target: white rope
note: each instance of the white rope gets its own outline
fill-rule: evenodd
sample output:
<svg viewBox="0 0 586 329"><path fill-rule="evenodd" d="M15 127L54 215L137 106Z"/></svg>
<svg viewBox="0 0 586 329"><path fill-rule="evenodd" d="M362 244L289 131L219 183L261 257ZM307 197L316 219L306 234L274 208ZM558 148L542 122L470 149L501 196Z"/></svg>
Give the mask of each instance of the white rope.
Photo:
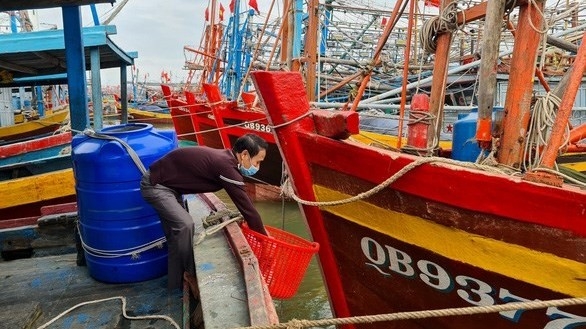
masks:
<svg viewBox="0 0 586 329"><path fill-rule="evenodd" d="M291 183L289 179L286 180L282 187L283 193L284 194L299 203L305 205L321 207L341 205L361 200L369 197L379 192L397 180L408 172L417 167L424 164L433 162L450 164L455 165L478 169L501 174L506 174L503 170L489 166L475 163L459 161L440 157L427 157L423 158L420 158L410 163L402 168L390 177L381 183L369 190L358 194L349 198L331 201L312 201L304 200L297 196L294 191Z"/></svg>
<svg viewBox="0 0 586 329"><path fill-rule="evenodd" d="M103 299L84 302L78 304L68 309L57 316L51 320L36 329L43 329L48 327L57 320L75 309L85 305L94 304L108 301L118 299L122 300L122 313L125 318L131 320L144 320L161 319L170 322L171 325L177 329L180 329L180 327L171 317L164 315L155 315L133 316L129 316L126 312L126 298L122 296L117 296Z"/></svg>
<svg viewBox="0 0 586 329"><path fill-rule="evenodd" d="M140 253L141 253L154 248L162 248L164 243L166 242L166 238L162 237L158 239L152 241L138 246L125 249L113 250L103 250L91 247L84 241L81 234L79 234L80 241L83 248L86 252L96 257L105 258L115 258L127 256L131 256L132 259L136 259L140 258ZM82 232L81 231L78 225L78 232Z"/></svg>
<svg viewBox="0 0 586 329"><path fill-rule="evenodd" d="M243 219L242 215L237 217L233 218L211 227L212 228L205 229L201 232L198 235L194 240L194 244L193 242L194 247L199 244L208 236L212 235L221 230L230 224L238 221Z"/></svg>
<svg viewBox="0 0 586 329"><path fill-rule="evenodd" d="M531 117L527 135L523 157L523 166L525 170L529 171L540 166L543 159L543 150L549 143L551 131L556 119L556 113L562 100L554 94L548 92L545 96L541 96L537 98ZM568 124L565 129L564 142L560 146L560 150L566 147L569 142L569 134L570 130Z"/></svg>
<svg viewBox="0 0 586 329"><path fill-rule="evenodd" d="M398 320L421 319L440 317L484 314L501 312L519 310L528 310L586 304L586 298L571 298L543 301L514 302L500 305L480 306L475 306L459 308L452 308L420 311L402 312L372 315L359 316L342 318L335 318L316 320L300 320L294 319L286 323L281 323L272 325L243 327L238 329L277 329L281 328L285 329L289 328L302 329L300 328L323 327L333 325L339 325L354 324L395 321Z"/></svg>

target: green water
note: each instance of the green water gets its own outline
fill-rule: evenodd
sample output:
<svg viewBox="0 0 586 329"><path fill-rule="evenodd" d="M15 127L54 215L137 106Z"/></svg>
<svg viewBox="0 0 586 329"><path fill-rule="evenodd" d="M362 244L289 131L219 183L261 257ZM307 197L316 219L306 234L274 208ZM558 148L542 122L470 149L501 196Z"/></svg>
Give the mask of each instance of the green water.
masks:
<svg viewBox="0 0 586 329"><path fill-rule="evenodd" d="M325 290L321 273L315 256L311 262L297 293L294 297L286 300L275 300L275 306L278 313L280 322L286 322L292 319L301 319L314 320L328 318L332 316L327 296ZM297 204L293 202L273 202L266 201L262 202L256 202L255 205L262 217L264 224L274 227L282 229L304 238L309 239L309 235L308 231ZM229 208L235 209L228 196L222 191L215 194L227 204Z"/></svg>

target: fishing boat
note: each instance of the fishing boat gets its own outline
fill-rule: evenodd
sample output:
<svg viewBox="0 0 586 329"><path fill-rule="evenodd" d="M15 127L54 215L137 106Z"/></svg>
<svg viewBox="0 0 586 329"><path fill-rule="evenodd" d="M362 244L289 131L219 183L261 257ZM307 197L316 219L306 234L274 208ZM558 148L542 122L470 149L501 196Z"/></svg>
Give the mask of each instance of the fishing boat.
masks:
<svg viewBox="0 0 586 329"><path fill-rule="evenodd" d="M252 72L256 90L267 115L289 175L282 189L299 203L314 240L320 244L319 259L334 315L345 319L344 328L568 328L586 325L586 259L583 252L586 246L586 180L573 178L557 170L558 155L565 153L564 136L586 65L586 34L580 32L580 45L572 65L552 92L562 91L556 117L547 130L549 138L542 144L533 141L529 133L530 113L536 113L532 101L539 34L532 26L541 26L541 17L535 14L542 4L517 2L517 23L503 110L495 109L495 79L500 29L505 5L490 1L472 6L456 16L466 20L466 24L484 18L485 29L479 74L478 116L464 138L460 125L454 127L454 148L472 143L479 150L472 161L427 150L428 144L437 150L438 132L432 121L422 122L421 117L408 119L407 142L398 148L357 142L351 137L360 134L359 114L354 109L362 99L359 84L357 98L339 110L320 110L310 105L306 79L298 72ZM436 35L435 64L430 95L410 93L410 110L439 119L443 110L450 31ZM573 126L570 135L584 128ZM400 103L406 106L406 92Z"/></svg>
<svg viewBox="0 0 586 329"><path fill-rule="evenodd" d="M24 122L2 127L0 127L0 142L6 142L22 139L54 132L68 122L69 118L69 110L68 106L63 106L49 111L44 116L24 121Z"/></svg>
<svg viewBox="0 0 586 329"><path fill-rule="evenodd" d="M180 141L183 140L195 143L196 141L196 136L192 122L189 108L185 99L180 98L177 94L172 91L170 86L163 84L161 87L164 99L167 103L171 116L173 124L177 137Z"/></svg>
<svg viewBox="0 0 586 329"><path fill-rule="evenodd" d="M64 132L62 133L52 134L10 144L0 145L0 180L4 180L33 175L71 167L71 132Z"/></svg>
<svg viewBox="0 0 586 329"><path fill-rule="evenodd" d="M129 122L138 122L156 124L164 124L169 125L173 123L171 115L168 109L164 109L156 105L152 104L142 104L135 107L129 107L128 110Z"/></svg>
<svg viewBox="0 0 586 329"><path fill-rule="evenodd" d="M12 179L0 181L0 188L3 192L3 196L0 201L0 221L17 218L22 218L36 216L40 216L42 207L56 204L72 202L76 201L75 183L74 178L73 171L70 164L69 168Z"/></svg>

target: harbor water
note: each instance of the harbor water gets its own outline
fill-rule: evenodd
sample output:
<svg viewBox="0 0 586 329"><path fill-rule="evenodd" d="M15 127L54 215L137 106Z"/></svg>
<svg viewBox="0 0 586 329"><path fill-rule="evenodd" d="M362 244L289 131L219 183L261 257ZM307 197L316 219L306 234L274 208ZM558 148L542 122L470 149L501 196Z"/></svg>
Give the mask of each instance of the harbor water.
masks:
<svg viewBox="0 0 586 329"><path fill-rule="evenodd" d="M293 319L317 320L318 319L331 318L332 316L327 296L316 257L315 255L309 266L301 284L295 296L286 300L275 300L275 306L279 316L279 320L283 323ZM304 238L309 239L309 234L305 223L298 207L297 203L289 201L282 202L274 201L264 201L255 203L256 208L259 212L265 225L282 229ZM219 198L226 203L230 209L236 209L225 192L221 191L216 193Z"/></svg>

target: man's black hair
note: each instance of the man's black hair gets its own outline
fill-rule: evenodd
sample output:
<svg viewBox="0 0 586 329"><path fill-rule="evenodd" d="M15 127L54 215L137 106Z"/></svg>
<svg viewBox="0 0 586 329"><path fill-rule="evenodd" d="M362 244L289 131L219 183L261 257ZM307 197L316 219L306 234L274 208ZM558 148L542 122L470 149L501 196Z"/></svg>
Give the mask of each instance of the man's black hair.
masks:
<svg viewBox="0 0 586 329"><path fill-rule="evenodd" d="M268 147L268 143L264 139L257 135L252 133L249 133L238 138L233 146L233 150L234 154L244 152L242 151L247 150L250 156L253 157L257 155L260 151L262 149L266 150Z"/></svg>

